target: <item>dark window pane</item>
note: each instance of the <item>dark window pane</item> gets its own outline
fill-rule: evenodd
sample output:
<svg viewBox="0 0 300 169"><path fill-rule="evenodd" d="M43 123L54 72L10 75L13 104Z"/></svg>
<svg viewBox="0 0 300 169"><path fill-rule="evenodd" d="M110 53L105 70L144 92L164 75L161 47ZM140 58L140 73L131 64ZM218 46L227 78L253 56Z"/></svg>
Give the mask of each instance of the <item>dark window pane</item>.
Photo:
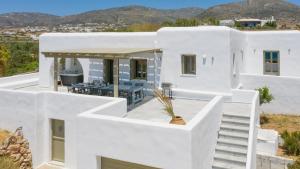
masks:
<svg viewBox="0 0 300 169"><path fill-rule="evenodd" d="M266 60L270 60L271 58L271 52L265 52L265 58Z"/></svg>
<svg viewBox="0 0 300 169"><path fill-rule="evenodd" d="M274 63L278 63L278 54L279 56L278 52L273 52L272 55L272 62Z"/></svg>
<svg viewBox="0 0 300 169"><path fill-rule="evenodd" d="M182 73L185 74L196 74L196 56L192 55L183 55L182 58Z"/></svg>
<svg viewBox="0 0 300 169"><path fill-rule="evenodd" d="M131 61L131 67L132 79L139 79L146 80L147 78L147 60L145 59L136 59Z"/></svg>

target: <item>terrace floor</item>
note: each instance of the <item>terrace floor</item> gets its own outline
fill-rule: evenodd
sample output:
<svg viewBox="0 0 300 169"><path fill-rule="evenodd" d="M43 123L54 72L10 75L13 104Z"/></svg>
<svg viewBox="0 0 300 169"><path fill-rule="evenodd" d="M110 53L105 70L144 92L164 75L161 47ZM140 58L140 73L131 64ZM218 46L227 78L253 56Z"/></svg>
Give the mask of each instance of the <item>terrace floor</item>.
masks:
<svg viewBox="0 0 300 169"><path fill-rule="evenodd" d="M157 99L153 98L152 99L140 105L128 112L128 114L125 118L138 119L150 121L159 122L169 123L171 119L165 112L163 106ZM187 122L191 120L194 116L202 110L202 109L209 101L194 100L186 99L179 99L177 98L172 101L174 109L175 114L179 116L182 116L185 121Z"/></svg>

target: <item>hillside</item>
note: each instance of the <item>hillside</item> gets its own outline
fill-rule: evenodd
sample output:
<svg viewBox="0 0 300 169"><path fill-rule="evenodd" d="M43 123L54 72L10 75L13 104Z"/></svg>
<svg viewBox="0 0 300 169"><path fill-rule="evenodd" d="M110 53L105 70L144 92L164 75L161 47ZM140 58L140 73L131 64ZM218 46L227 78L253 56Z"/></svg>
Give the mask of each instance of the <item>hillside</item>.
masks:
<svg viewBox="0 0 300 169"><path fill-rule="evenodd" d="M110 23L115 23L122 22L127 24L140 23L160 23L166 21L173 21L179 18L190 18L195 17L203 12L204 10L200 8L190 8L174 9L170 10L150 8L145 7L141 6L126 6L128 7L113 8L104 10L100 10L92 11L76 15L67 16L65 17L61 17L60 23L65 23L69 24L76 23L103 23L101 22Z"/></svg>
<svg viewBox="0 0 300 169"><path fill-rule="evenodd" d="M153 23L160 23L166 21L173 21L179 18L191 18L195 17L203 12L204 10L200 8L193 8L171 9L159 9L151 8L140 6L125 6L127 7L112 8L108 9L91 11L79 14L66 16L61 17L52 15L37 13L9 13L0 15L0 27L1 27L34 26L36 25L45 26L43 25L50 26L61 24L71 24L94 23L123 23L127 24L140 23L144 23L148 22Z"/></svg>
<svg viewBox="0 0 300 169"><path fill-rule="evenodd" d="M31 13L23 12L21 13L13 13L1 14L0 17L0 27L7 26L15 27L22 26L35 26L39 25L40 26L47 25L51 25L55 23L59 20L60 17L53 15L41 13Z"/></svg>
<svg viewBox="0 0 300 169"><path fill-rule="evenodd" d="M214 17L218 19L232 19L246 17L259 18L263 18L273 16L278 20L281 21L288 21L293 22L300 23L300 7L294 4L281 0L256 0L252 5L248 6L242 3L231 3L212 7L206 10L202 13L198 15L199 18L212 17Z"/></svg>
<svg viewBox="0 0 300 169"><path fill-rule="evenodd" d="M130 6L106 9L91 11L74 15L65 16L64 17L40 13L14 13L0 14L0 27L9 27L32 26L54 26L60 24L64 25L65 24L102 23L120 23L128 25L135 23L159 23L167 21L173 21L179 18L197 18L202 19L212 17L219 19L232 19L244 17L262 18L274 16L278 20L281 22L285 22L295 24L300 24L300 7L284 0L258 0L249 6L240 2L226 4L214 6L207 9L197 8L167 9L162 9L150 8L142 6Z"/></svg>

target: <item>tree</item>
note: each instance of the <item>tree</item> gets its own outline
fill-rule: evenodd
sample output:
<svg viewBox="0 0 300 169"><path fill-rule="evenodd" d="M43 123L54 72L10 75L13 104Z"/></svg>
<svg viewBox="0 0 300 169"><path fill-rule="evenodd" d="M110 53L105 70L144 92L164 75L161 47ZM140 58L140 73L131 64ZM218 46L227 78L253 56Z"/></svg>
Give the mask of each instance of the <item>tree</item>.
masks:
<svg viewBox="0 0 300 169"><path fill-rule="evenodd" d="M31 72L36 70L38 66L38 43L24 42L12 42L7 45L10 52L10 58L8 61L8 65L6 73L6 75L13 75L27 72Z"/></svg>
<svg viewBox="0 0 300 169"><path fill-rule="evenodd" d="M10 55L8 49L7 50L6 46L2 45L0 45L0 76L4 76L6 71L7 65L8 60L10 59Z"/></svg>

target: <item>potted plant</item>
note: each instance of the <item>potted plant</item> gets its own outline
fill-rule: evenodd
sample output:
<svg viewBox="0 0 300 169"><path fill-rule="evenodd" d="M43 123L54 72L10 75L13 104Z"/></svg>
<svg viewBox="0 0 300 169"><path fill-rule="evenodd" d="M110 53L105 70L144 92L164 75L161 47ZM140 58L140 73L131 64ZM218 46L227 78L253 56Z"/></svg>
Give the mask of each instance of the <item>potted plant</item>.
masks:
<svg viewBox="0 0 300 169"><path fill-rule="evenodd" d="M182 117L178 116L175 115L172 103L172 100L168 97L163 94L160 90L156 89L154 92L155 97L163 104L164 108L164 109L167 113L172 119L171 118L170 124L184 125L186 124Z"/></svg>

